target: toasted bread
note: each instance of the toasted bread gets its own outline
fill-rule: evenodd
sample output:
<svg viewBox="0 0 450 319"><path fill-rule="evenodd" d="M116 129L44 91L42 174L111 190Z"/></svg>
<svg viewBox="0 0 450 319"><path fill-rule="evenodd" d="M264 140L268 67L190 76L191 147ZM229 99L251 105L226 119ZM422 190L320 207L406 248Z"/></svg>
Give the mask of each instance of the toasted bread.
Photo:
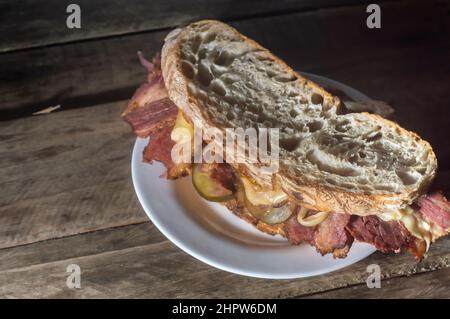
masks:
<svg viewBox="0 0 450 319"><path fill-rule="evenodd" d="M204 128L217 128L223 131L227 128L275 127L280 129L280 155L279 170L274 174L260 172L261 163L228 163L239 171L251 177L260 185L272 187L274 180L278 180L286 193L308 208L325 211L361 215L373 215L395 210L412 203L417 197L425 192L434 178L437 168L437 161L431 146L417 135L382 117L367 113L340 114L340 100L316 84L304 78L266 49L228 25L218 21L204 20L173 31L167 36L162 51L162 71L169 97L195 125Z"/></svg>

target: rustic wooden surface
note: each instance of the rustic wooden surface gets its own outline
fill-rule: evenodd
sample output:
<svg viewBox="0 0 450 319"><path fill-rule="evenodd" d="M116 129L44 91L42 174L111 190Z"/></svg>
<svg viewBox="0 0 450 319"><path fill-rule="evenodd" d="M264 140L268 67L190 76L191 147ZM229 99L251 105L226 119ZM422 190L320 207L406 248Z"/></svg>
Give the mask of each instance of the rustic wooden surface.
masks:
<svg viewBox="0 0 450 319"><path fill-rule="evenodd" d="M309 10L371 2L366 0L266 0L262 3L257 0L248 0L244 1L236 0L192 0L188 1L170 0L129 0L125 3L120 0L98 0L94 2L87 0L79 0L75 3L82 9L82 28L78 30L72 30L65 27L67 5L75 2L67 0L48 0L44 3L34 0L23 0L18 4L2 0L0 6L3 26L0 30L0 37L2 41L0 52L5 52L29 48L111 36L155 30L166 29L204 18L221 19L225 20L253 18L263 16L280 14L288 12Z"/></svg>
<svg viewBox="0 0 450 319"><path fill-rule="evenodd" d="M0 1L0 10L6 28L0 28L0 112L0 195L0 297L54 297L58 298L99 297L307 297L312 298L449 297L450 238L444 238L434 244L426 260L417 265L408 254L388 255L377 253L362 261L339 271L312 278L279 281L248 278L220 271L197 261L167 241L149 221L136 198L130 176L130 158L134 138L126 124L121 122L119 115L136 86L145 79L145 72L136 61L136 50L141 49L150 56L158 51L168 28L191 19L217 17L225 18L244 33L259 41L298 69L327 76L348 84L375 98L387 101L397 109L397 120L403 125L418 132L432 143L439 159L439 184L450 190L450 152L447 141L450 124L450 62L450 22L449 1L382 1L382 30L368 30L365 26L365 6L353 1L306 1L272 1L265 7L250 2L237 13L232 2L220 1L213 5L205 1L197 1L197 7L177 6L178 0L152 2L158 10L143 12L143 1L134 1L123 14L116 0L105 11L89 12L87 2L79 1L86 15L86 28L79 33L55 28L58 23L64 24L65 15L54 15L31 1L23 1L23 11L4 1ZM66 288L66 267L73 262L82 267L82 288L74 290ZM366 266L374 263L380 265L383 277L381 289L368 289L365 283L367 277ZM34 112L52 105L61 105L61 111L39 116L27 116ZM44 16L34 20L26 13L35 9ZM64 11L65 5L54 2L54 8ZM30 18L28 25L15 20ZM16 29L17 36L9 36Z"/></svg>

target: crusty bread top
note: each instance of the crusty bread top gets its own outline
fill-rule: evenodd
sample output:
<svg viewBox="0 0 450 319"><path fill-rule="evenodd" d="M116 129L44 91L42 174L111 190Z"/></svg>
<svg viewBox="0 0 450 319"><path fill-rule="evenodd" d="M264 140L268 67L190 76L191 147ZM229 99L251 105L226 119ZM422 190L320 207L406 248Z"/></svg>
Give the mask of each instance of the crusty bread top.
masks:
<svg viewBox="0 0 450 319"><path fill-rule="evenodd" d="M437 161L430 145L415 134L404 129L392 122L373 114L363 113L339 114L339 100L314 83L302 77L266 49L229 26L219 21L203 20L173 31L167 36L162 52L162 70L169 97L196 125L205 128L216 127L222 130L226 128L275 127L280 129L280 169L275 175L286 192L304 205L314 209L362 215L377 214L396 209L410 203L427 189L434 177L437 167ZM234 166L263 185L271 186L275 176L268 173L262 174L258 164L245 163Z"/></svg>

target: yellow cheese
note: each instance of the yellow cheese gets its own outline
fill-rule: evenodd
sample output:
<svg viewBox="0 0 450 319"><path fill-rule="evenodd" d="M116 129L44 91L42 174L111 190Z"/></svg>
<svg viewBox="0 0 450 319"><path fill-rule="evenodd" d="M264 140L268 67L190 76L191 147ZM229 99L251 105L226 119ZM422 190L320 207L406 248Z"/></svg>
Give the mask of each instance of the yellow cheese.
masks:
<svg viewBox="0 0 450 319"><path fill-rule="evenodd" d="M183 143L191 141L194 135L194 129L190 123L185 119L181 111L178 111L178 112L174 127L171 133L171 138L174 142L179 143Z"/></svg>
<svg viewBox="0 0 450 319"><path fill-rule="evenodd" d="M429 224L421 218L419 214L409 207L407 207L394 212L381 214L380 218L385 221L390 221L394 220L401 221L403 224L412 235L417 238L425 241L428 249L430 245L434 240L430 224Z"/></svg>
<svg viewBox="0 0 450 319"><path fill-rule="evenodd" d="M313 215L306 217L305 217L308 211L309 210L304 207L302 207L298 213L297 216L297 221L302 225L307 227L311 227L315 226L319 224L327 218L329 213L327 212L318 212Z"/></svg>
<svg viewBox="0 0 450 319"><path fill-rule="evenodd" d="M253 183L247 178L242 176L241 179L244 189L246 198L254 205L268 205L272 206L280 203L288 199L288 196L282 191L280 187L276 187L275 190L267 189L268 188L263 188Z"/></svg>

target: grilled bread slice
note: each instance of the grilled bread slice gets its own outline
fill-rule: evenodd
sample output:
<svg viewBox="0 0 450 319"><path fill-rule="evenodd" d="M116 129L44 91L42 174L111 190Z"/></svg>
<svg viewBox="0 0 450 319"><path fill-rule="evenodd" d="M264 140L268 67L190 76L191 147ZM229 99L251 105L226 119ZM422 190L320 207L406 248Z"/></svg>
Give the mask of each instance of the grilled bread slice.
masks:
<svg viewBox="0 0 450 319"><path fill-rule="evenodd" d="M362 215L372 215L395 211L411 203L427 190L435 175L437 167L437 160L430 145L416 134L402 128L395 123L376 115L365 113L341 114L339 99L297 73L266 49L228 25L218 21L204 20L173 31L167 36L162 51L162 66L164 81L170 98L196 126L204 128L217 128L223 131L227 128L280 128L279 169L276 173L264 173L259 169L263 163L229 163L236 169L263 186L270 187L277 181L285 192L304 206L316 210Z"/></svg>

